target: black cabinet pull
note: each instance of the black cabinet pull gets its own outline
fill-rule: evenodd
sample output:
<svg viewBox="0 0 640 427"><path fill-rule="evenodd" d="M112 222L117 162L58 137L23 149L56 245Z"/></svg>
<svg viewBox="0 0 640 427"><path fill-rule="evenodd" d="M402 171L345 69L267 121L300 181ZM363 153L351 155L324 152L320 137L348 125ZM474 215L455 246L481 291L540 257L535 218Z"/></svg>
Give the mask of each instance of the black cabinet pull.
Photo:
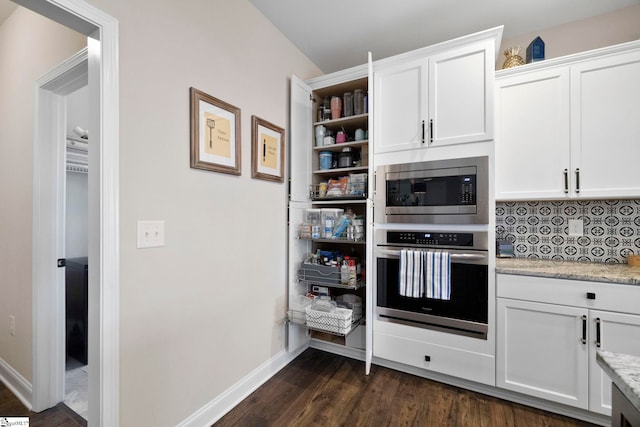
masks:
<svg viewBox="0 0 640 427"><path fill-rule="evenodd" d="M596 294L592 292L587 292L586 297L587 299L594 300L596 299Z"/></svg>
<svg viewBox="0 0 640 427"><path fill-rule="evenodd" d="M433 119L430 119L430 141L432 144L433 140L434 126Z"/></svg>
<svg viewBox="0 0 640 427"><path fill-rule="evenodd" d="M600 318L596 318L595 322L596 324L596 341L595 343L596 347L600 348L601 346L601 320Z"/></svg>
<svg viewBox="0 0 640 427"><path fill-rule="evenodd" d="M422 142L424 145L425 141L425 120L422 120Z"/></svg>
<svg viewBox="0 0 640 427"><path fill-rule="evenodd" d="M431 361L431 357L429 355L425 355L424 358L426 362L430 362Z"/></svg>
<svg viewBox="0 0 640 427"><path fill-rule="evenodd" d="M564 177L564 192L565 194L569 192L568 181L568 169L564 169L563 171Z"/></svg>
<svg viewBox="0 0 640 427"><path fill-rule="evenodd" d="M576 173L576 193L579 193L580 191L580 172L579 168L576 168L575 175Z"/></svg>
<svg viewBox="0 0 640 427"><path fill-rule="evenodd" d="M582 315L582 336L581 340L580 340L582 344L586 344L587 342L587 317L586 315Z"/></svg>

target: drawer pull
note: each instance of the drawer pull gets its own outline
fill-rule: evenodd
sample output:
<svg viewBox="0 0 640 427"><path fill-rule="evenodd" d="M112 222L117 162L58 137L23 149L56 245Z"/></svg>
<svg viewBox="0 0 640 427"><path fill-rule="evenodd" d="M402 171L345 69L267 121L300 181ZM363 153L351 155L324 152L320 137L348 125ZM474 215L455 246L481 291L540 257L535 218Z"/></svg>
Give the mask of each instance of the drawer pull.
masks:
<svg viewBox="0 0 640 427"><path fill-rule="evenodd" d="M595 343L596 347L600 348L601 346L601 320L600 318L596 318L595 322L596 324L596 341Z"/></svg>
<svg viewBox="0 0 640 427"><path fill-rule="evenodd" d="M591 300L595 300L596 298L596 294L592 292L587 292L586 294L586 298Z"/></svg>
<svg viewBox="0 0 640 427"><path fill-rule="evenodd" d="M426 355L424 356L425 362L429 362L431 361L431 357L428 355Z"/></svg>
<svg viewBox="0 0 640 427"><path fill-rule="evenodd" d="M586 344L587 342L587 317L586 315L582 315L582 336L581 340L580 340L582 344Z"/></svg>

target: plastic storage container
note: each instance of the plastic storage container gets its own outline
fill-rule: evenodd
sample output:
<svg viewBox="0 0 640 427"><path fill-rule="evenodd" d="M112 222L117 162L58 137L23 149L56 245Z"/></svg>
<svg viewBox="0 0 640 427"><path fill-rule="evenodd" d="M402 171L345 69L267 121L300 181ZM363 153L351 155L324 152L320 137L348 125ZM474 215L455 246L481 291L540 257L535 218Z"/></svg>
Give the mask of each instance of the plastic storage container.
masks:
<svg viewBox="0 0 640 427"><path fill-rule="evenodd" d="M334 228L340 218L343 214L344 210L337 208L321 208L322 234L322 238L333 238L333 234Z"/></svg>
<svg viewBox="0 0 640 427"><path fill-rule="evenodd" d="M321 151L319 155L319 159L320 167L321 170L327 170L332 168L333 154L331 151Z"/></svg>

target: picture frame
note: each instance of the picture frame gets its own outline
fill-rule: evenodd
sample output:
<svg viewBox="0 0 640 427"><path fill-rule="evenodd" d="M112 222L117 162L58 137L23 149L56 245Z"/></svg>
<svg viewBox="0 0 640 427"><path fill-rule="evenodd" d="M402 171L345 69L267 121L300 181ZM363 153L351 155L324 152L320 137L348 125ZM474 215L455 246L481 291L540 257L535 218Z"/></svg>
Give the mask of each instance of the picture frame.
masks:
<svg viewBox="0 0 640 427"><path fill-rule="evenodd" d="M277 182L284 182L284 168L285 154L284 149L285 133L284 129L254 115L252 118L252 177L254 178Z"/></svg>
<svg viewBox="0 0 640 427"><path fill-rule="evenodd" d="M235 175L241 175L241 109L205 93L191 86L190 93L190 164L191 168Z"/></svg>

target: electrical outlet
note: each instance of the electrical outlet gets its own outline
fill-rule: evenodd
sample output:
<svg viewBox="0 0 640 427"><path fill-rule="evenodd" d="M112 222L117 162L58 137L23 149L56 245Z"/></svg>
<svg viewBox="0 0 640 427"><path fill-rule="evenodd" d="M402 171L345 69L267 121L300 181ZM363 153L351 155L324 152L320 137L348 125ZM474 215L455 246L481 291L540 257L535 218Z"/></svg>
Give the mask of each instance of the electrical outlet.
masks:
<svg viewBox="0 0 640 427"><path fill-rule="evenodd" d="M15 336L15 316L13 315L9 315L9 331L12 336Z"/></svg>
<svg viewBox="0 0 640 427"><path fill-rule="evenodd" d="M568 235L570 236L579 237L583 236L583 234L584 224L582 219L578 219L576 220L569 220L568 222L569 226Z"/></svg>
<svg viewBox="0 0 640 427"><path fill-rule="evenodd" d="M161 247L165 245L165 231L164 229L165 221L138 221L137 226L137 248L142 248Z"/></svg>

